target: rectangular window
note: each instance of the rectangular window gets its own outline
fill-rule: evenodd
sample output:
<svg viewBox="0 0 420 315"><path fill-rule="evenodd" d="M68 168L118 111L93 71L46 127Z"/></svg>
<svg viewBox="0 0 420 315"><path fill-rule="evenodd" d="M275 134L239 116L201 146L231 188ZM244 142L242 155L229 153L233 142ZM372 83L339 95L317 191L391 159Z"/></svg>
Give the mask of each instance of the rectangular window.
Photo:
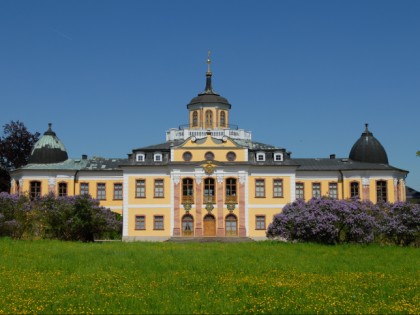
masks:
<svg viewBox="0 0 420 315"><path fill-rule="evenodd" d="M377 202L387 202L387 182L385 181L377 181Z"/></svg>
<svg viewBox="0 0 420 315"><path fill-rule="evenodd" d="M338 192L337 183L329 183L329 197L333 199L337 199L338 197Z"/></svg>
<svg viewBox="0 0 420 315"><path fill-rule="evenodd" d="M350 185L350 197L353 198L359 198L360 196L359 187L359 183L357 182L352 182Z"/></svg>
<svg viewBox="0 0 420 315"><path fill-rule="evenodd" d="M319 183L313 183L312 186L312 195L314 198L318 198L321 197L321 184Z"/></svg>
<svg viewBox="0 0 420 315"><path fill-rule="evenodd" d="M97 186L97 199L100 200L106 200L106 184L104 183L98 183Z"/></svg>
<svg viewBox="0 0 420 315"><path fill-rule="evenodd" d="M81 183L80 186L80 195L89 195L89 184L87 183Z"/></svg>
<svg viewBox="0 0 420 315"><path fill-rule="evenodd" d="M296 183L296 199L304 199L304 183Z"/></svg>
<svg viewBox="0 0 420 315"><path fill-rule="evenodd" d="M33 181L31 182L30 183L30 198L33 199L41 196L41 182L37 181Z"/></svg>
<svg viewBox="0 0 420 315"><path fill-rule="evenodd" d="M122 200L123 198L123 184L121 183L115 183L114 186L114 200Z"/></svg>
<svg viewBox="0 0 420 315"><path fill-rule="evenodd" d="M135 217L135 229L138 230L143 230L147 229L145 227L145 216L143 215L138 215L136 216Z"/></svg>
<svg viewBox="0 0 420 315"><path fill-rule="evenodd" d="M138 179L140 180L136 180L136 192L135 197L138 198L145 198L146 196L146 181L143 179Z"/></svg>
<svg viewBox="0 0 420 315"><path fill-rule="evenodd" d="M273 182L273 197L275 198L279 198L283 197L283 180L281 179L274 179Z"/></svg>
<svg viewBox="0 0 420 315"><path fill-rule="evenodd" d="M255 182L255 196L258 198L264 198L265 196L265 180L263 179L256 179Z"/></svg>
<svg viewBox="0 0 420 315"><path fill-rule="evenodd" d="M265 215L257 215L256 218L256 230L265 230L266 228L266 219Z"/></svg>
<svg viewBox="0 0 420 315"><path fill-rule="evenodd" d="M164 230L164 217L159 215L160 216L154 216L154 230Z"/></svg>
<svg viewBox="0 0 420 315"><path fill-rule="evenodd" d="M154 197L157 198L163 198L164 196L164 180L162 179L156 179L154 182Z"/></svg>
<svg viewBox="0 0 420 315"><path fill-rule="evenodd" d="M58 188L58 195L59 197L63 197L67 196L67 183L59 183Z"/></svg>

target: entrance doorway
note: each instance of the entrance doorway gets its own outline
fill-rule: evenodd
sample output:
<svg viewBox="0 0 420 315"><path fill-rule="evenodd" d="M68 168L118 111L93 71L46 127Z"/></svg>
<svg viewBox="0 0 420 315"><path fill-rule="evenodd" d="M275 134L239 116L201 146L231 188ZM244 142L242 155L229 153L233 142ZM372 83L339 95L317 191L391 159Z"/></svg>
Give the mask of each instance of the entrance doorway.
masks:
<svg viewBox="0 0 420 315"><path fill-rule="evenodd" d="M214 216L210 214L208 214L204 217L203 222L204 220L204 236L216 236L216 221Z"/></svg>
<svg viewBox="0 0 420 315"><path fill-rule="evenodd" d="M231 214L230 213L227 217L226 215L225 224L225 230L226 236L237 236L237 218L235 215Z"/></svg>
<svg viewBox="0 0 420 315"><path fill-rule="evenodd" d="M186 236L186 237L195 235L194 234L194 225L193 218L191 215L187 214L182 219L182 236Z"/></svg>

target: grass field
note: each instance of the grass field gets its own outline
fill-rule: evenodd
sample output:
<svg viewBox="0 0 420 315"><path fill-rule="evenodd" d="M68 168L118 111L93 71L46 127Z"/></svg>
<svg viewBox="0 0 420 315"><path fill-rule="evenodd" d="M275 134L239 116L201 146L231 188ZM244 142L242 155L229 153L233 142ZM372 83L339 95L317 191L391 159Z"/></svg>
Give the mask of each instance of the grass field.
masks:
<svg viewBox="0 0 420 315"><path fill-rule="evenodd" d="M370 313L391 314L399 313L420 314L420 267L420 250L415 248L346 245L340 246L326 246L311 244L288 244L271 242L239 243L97 243L90 244L50 241L13 241L9 239L0 239L0 313L119 313L230 313Z"/></svg>

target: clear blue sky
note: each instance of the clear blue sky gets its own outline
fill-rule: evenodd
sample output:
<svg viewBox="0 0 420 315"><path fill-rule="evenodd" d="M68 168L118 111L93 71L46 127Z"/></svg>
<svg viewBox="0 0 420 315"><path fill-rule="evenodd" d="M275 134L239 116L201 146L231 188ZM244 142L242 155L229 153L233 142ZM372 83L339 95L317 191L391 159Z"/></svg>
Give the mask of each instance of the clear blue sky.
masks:
<svg viewBox="0 0 420 315"><path fill-rule="evenodd" d="M31 132L45 132L49 121L73 158L84 154L108 157L125 157L132 149L165 141L165 130L188 122L186 103L204 89L207 51L212 51L213 88L232 103L231 121L244 129L253 131L253 140L283 147L293 152L292 157L327 157L334 152L339 157L347 157L352 146L364 130L364 123L368 122L371 130L386 149L391 165L410 171L407 181L415 189L420 190L420 159L414 155L420 146L420 1L356 1L133 1L78 1L39 1L0 0L0 126L14 120L22 120Z"/></svg>

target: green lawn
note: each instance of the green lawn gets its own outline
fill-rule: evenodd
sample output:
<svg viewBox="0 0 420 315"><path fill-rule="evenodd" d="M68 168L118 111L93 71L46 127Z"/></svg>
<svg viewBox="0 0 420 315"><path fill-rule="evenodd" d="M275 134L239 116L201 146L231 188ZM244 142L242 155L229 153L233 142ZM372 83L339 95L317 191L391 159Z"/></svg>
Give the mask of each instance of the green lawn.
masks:
<svg viewBox="0 0 420 315"><path fill-rule="evenodd" d="M90 244L52 241L13 241L9 239L0 239L0 313L183 313L358 313L403 313L420 314L420 308L420 250L415 248L383 247L375 245L363 246L350 245L336 246L326 246L311 244L288 244L272 242L238 243L97 243Z"/></svg>

